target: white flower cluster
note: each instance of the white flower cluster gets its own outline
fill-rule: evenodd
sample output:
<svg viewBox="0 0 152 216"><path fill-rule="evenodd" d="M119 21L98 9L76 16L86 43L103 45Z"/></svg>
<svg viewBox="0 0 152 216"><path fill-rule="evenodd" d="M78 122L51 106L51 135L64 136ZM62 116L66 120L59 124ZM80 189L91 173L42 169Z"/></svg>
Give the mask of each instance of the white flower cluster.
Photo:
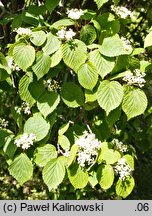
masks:
<svg viewBox="0 0 152 216"><path fill-rule="evenodd" d="M76 34L71 28L68 30L67 31L65 27L64 27L58 31L57 34L58 37L63 40L72 40L73 38Z"/></svg>
<svg viewBox="0 0 152 216"><path fill-rule="evenodd" d="M114 169L117 175L118 174L119 175L119 179L121 180L125 180L125 178L130 176L131 174L131 168L128 166L125 158L121 158L121 160L120 158L114 168Z"/></svg>
<svg viewBox="0 0 152 216"><path fill-rule="evenodd" d="M125 7L121 6L114 7L116 6L112 5L111 8L112 12L113 11L119 16L123 19L127 18L128 16L133 17L133 12L132 12Z"/></svg>
<svg viewBox="0 0 152 216"><path fill-rule="evenodd" d="M3 118L4 119L0 118L0 129L6 128L8 125L8 121L7 121Z"/></svg>
<svg viewBox="0 0 152 216"><path fill-rule="evenodd" d="M9 58L8 63L8 67L14 71L20 71L20 69L14 62L12 58Z"/></svg>
<svg viewBox="0 0 152 216"><path fill-rule="evenodd" d="M60 89L60 85L59 84L56 80L48 79L46 80L44 80L44 84L48 91L52 91L57 92L58 89Z"/></svg>
<svg viewBox="0 0 152 216"><path fill-rule="evenodd" d="M134 72L128 75L123 78L123 81L127 82L128 85L136 85L140 87L141 88L143 87L146 82L144 78L142 77L145 77L146 74L143 72L141 73L139 69L136 69L133 71Z"/></svg>
<svg viewBox="0 0 152 216"><path fill-rule="evenodd" d="M28 135L29 134L25 133L20 137L20 139L15 140L15 142L13 143L15 143L17 147L21 147L23 149L28 149L32 144L33 146L33 142L37 139L36 138L35 134L32 133Z"/></svg>
<svg viewBox="0 0 152 216"><path fill-rule="evenodd" d="M74 20L76 20L80 18L84 13L85 12L81 9L80 9L74 8L76 9L67 10L68 17Z"/></svg>
<svg viewBox="0 0 152 216"><path fill-rule="evenodd" d="M119 141L119 140L115 138L112 140L112 144L120 151L123 152L127 152L128 148L127 149L127 145L124 145L123 142Z"/></svg>
<svg viewBox="0 0 152 216"><path fill-rule="evenodd" d="M82 167L83 167L87 164L86 163L89 165L93 164L95 160L97 155L98 155L98 151L101 147L101 142L97 139L95 138L95 134L86 132L85 131L84 136L80 137L76 142L76 143L78 146L79 147L77 160L79 165Z"/></svg>
<svg viewBox="0 0 152 216"><path fill-rule="evenodd" d="M17 32L18 35L23 36L30 36L32 32L29 28L24 28L20 27L20 28L13 30L16 32Z"/></svg>
<svg viewBox="0 0 152 216"><path fill-rule="evenodd" d="M123 37L121 38L124 44L124 47L126 51L131 52L132 52L133 49L131 45L129 40L127 38Z"/></svg>
<svg viewBox="0 0 152 216"><path fill-rule="evenodd" d="M21 106L22 107L15 106L15 108L14 108L17 113L20 114L21 114L22 111L24 114L30 115L31 113L30 107L28 103L24 102L23 102Z"/></svg>

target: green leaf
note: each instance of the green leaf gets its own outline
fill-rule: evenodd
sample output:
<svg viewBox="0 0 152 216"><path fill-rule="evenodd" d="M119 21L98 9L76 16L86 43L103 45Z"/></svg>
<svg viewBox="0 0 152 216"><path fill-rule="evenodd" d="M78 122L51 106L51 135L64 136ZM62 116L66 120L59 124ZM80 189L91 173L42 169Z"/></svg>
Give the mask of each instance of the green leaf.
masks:
<svg viewBox="0 0 152 216"><path fill-rule="evenodd" d="M58 133L59 135L63 135L68 129L70 124L68 123L70 122L64 124L59 128Z"/></svg>
<svg viewBox="0 0 152 216"><path fill-rule="evenodd" d="M89 102L93 102L97 100L97 96L96 91L93 91L85 89L85 103Z"/></svg>
<svg viewBox="0 0 152 216"><path fill-rule="evenodd" d="M99 10L102 6L104 4L110 0L94 0L94 1L97 5L97 6Z"/></svg>
<svg viewBox="0 0 152 216"><path fill-rule="evenodd" d="M42 46L46 40L46 35L44 31L36 31L32 32L32 33L30 37L30 41L36 46Z"/></svg>
<svg viewBox="0 0 152 216"><path fill-rule="evenodd" d="M105 110L107 115L113 110L119 106L122 101L123 97L123 88L120 83L116 81L111 81L105 80L101 82L98 88L97 95L97 99L100 106Z"/></svg>
<svg viewBox="0 0 152 216"><path fill-rule="evenodd" d="M58 93L54 92L45 91L45 92L42 93L44 94L40 94L42 95L38 98L37 105L37 106L39 110L43 115L45 118L51 113L55 110L58 105L60 101L60 97Z"/></svg>
<svg viewBox="0 0 152 216"><path fill-rule="evenodd" d="M62 19L57 21L50 26L57 29L62 27L65 26L65 27L68 26L74 25L75 21L74 23L74 20L66 18L67 19Z"/></svg>
<svg viewBox="0 0 152 216"><path fill-rule="evenodd" d="M134 159L131 155L127 154L122 157L125 158L127 163L132 170L134 170Z"/></svg>
<svg viewBox="0 0 152 216"><path fill-rule="evenodd" d="M89 178L88 173L88 172L82 169L79 165L75 163L76 164L72 164L68 169L68 176L71 183L75 189L80 189L85 187L88 183Z"/></svg>
<svg viewBox="0 0 152 216"><path fill-rule="evenodd" d="M95 50L91 52L90 51L89 61L92 62L97 69L99 75L103 78L112 71L115 65L115 63L114 58L106 57L102 55L101 54L99 51L100 50Z"/></svg>
<svg viewBox="0 0 152 216"><path fill-rule="evenodd" d="M89 182L91 185L93 189L98 183L97 177L97 173L94 171L92 171L89 176Z"/></svg>
<svg viewBox="0 0 152 216"><path fill-rule="evenodd" d="M52 159L48 162L44 168L42 173L43 175L43 179L46 185L48 186L50 192L52 189L56 189L61 182L63 181L65 174L65 161L64 157L60 156L62 157L60 157L56 159Z"/></svg>
<svg viewBox="0 0 152 216"><path fill-rule="evenodd" d="M91 90L94 88L98 80L98 74L96 69L92 63L90 62L88 62L80 66L80 68L78 70L78 80L81 85L85 88Z"/></svg>
<svg viewBox="0 0 152 216"><path fill-rule="evenodd" d="M113 37L108 37L104 39L102 44L99 50L101 54L102 54L109 57L114 57L116 56L128 54L129 53L125 50L123 42L120 38L116 36L111 36Z"/></svg>
<svg viewBox="0 0 152 216"><path fill-rule="evenodd" d="M94 27L88 24L84 26L83 26L80 32L80 38L85 44L89 45L93 43L96 39L97 35L96 36L96 31Z"/></svg>
<svg viewBox="0 0 152 216"><path fill-rule="evenodd" d="M125 113L127 116L128 120L139 115L143 114L147 107L147 102L148 104L147 98L143 90L139 89L140 88L129 87L125 90L124 97L122 105L122 108Z"/></svg>
<svg viewBox="0 0 152 216"><path fill-rule="evenodd" d="M61 43L58 38L59 37L52 35L54 34L48 33L47 35L47 39L46 43L45 43L43 48L42 49L45 54L48 55L52 54L57 51L60 47Z"/></svg>
<svg viewBox="0 0 152 216"><path fill-rule="evenodd" d="M57 158L57 152L55 146L50 144L47 144L42 147L38 147L35 152L34 155L35 160L34 158L34 160L37 165L41 167L44 167L47 163L49 161L52 159Z"/></svg>
<svg viewBox="0 0 152 216"><path fill-rule="evenodd" d="M49 10L50 14L53 12L53 11L58 5L60 1L61 0L46 0L45 5L48 10Z"/></svg>
<svg viewBox="0 0 152 216"><path fill-rule="evenodd" d="M105 149L107 150L103 151L102 158L104 162L105 160L106 164L113 164L117 162L121 157L120 153L117 151L112 150L114 149Z"/></svg>
<svg viewBox="0 0 152 216"><path fill-rule="evenodd" d="M87 58L87 47L82 41L75 39L75 40L67 42L62 46L63 60L67 66L68 66L76 72L77 72L77 70L84 62L85 64L85 62Z"/></svg>
<svg viewBox="0 0 152 216"><path fill-rule="evenodd" d="M13 159L15 153L17 149L17 147L14 143L14 138L13 140L14 136L13 133L11 136L10 134L7 138L6 136L4 147L3 145L3 152L10 158L8 159Z"/></svg>
<svg viewBox="0 0 152 216"><path fill-rule="evenodd" d="M106 118L107 124L108 122L109 127L112 127L114 123L118 120L119 120L121 113L121 107L119 107L111 111L107 117Z"/></svg>
<svg viewBox="0 0 152 216"><path fill-rule="evenodd" d="M9 75L3 66L0 65L0 82L6 80L7 78L8 76L9 78Z"/></svg>
<svg viewBox="0 0 152 216"><path fill-rule="evenodd" d="M33 79L33 81L29 86L29 90L32 96L35 100L38 100L41 95L46 91L45 86L43 82L43 79L41 79L38 81L35 79Z"/></svg>
<svg viewBox="0 0 152 216"><path fill-rule="evenodd" d="M135 182L133 177L131 176L129 177L127 177L125 181L123 181L119 179L116 184L116 193L117 195L122 197L125 198L131 193L135 185Z"/></svg>
<svg viewBox="0 0 152 216"><path fill-rule="evenodd" d="M42 78L45 74L47 74L51 66L51 60L50 56L47 55L42 53L43 54L41 54L36 58L36 62L33 66L32 68L38 79Z"/></svg>
<svg viewBox="0 0 152 216"><path fill-rule="evenodd" d="M64 135L59 135L58 138L58 144L63 148L61 149L68 150L69 150L70 146L70 143L68 138Z"/></svg>
<svg viewBox="0 0 152 216"><path fill-rule="evenodd" d="M50 67L52 68L59 64L62 59L62 50L60 47L56 52L51 55L51 66Z"/></svg>
<svg viewBox="0 0 152 216"><path fill-rule="evenodd" d="M78 150L78 145L74 144L74 146L73 144L70 150L70 154L67 158L67 167L69 167L71 165L75 158Z"/></svg>
<svg viewBox="0 0 152 216"><path fill-rule="evenodd" d="M33 166L30 160L27 156L26 154L22 153L20 155L16 157L12 163L10 164L9 171L12 176L18 181L20 185L22 185L27 181L31 179L33 174Z"/></svg>
<svg viewBox="0 0 152 216"><path fill-rule="evenodd" d="M114 0L115 7L116 6L119 4L120 0Z"/></svg>
<svg viewBox="0 0 152 216"><path fill-rule="evenodd" d="M19 94L22 100L30 104L29 105L31 108L35 102L35 100L32 96L29 90L29 86L31 82L32 84L33 78L30 76L25 75L20 79L19 84Z"/></svg>
<svg viewBox="0 0 152 216"><path fill-rule="evenodd" d="M144 43L144 48L151 46L152 46L152 30L146 37Z"/></svg>
<svg viewBox="0 0 152 216"><path fill-rule="evenodd" d="M114 171L111 165L100 165L100 166L97 171L97 178L99 183L101 187L101 188L105 189L109 189L112 185L114 180Z"/></svg>
<svg viewBox="0 0 152 216"><path fill-rule="evenodd" d="M72 82L68 82L64 84L61 89L61 96L64 103L68 106L74 108L78 107L82 105L83 105L84 101L84 96L83 92L79 86Z"/></svg>
<svg viewBox="0 0 152 216"><path fill-rule="evenodd" d="M0 129L0 147L5 145L6 141L8 137L13 135L14 134L10 131L5 129Z"/></svg>
<svg viewBox="0 0 152 216"><path fill-rule="evenodd" d="M16 45L13 50L13 58L15 62L21 69L26 71L27 68L32 65L35 59L35 50L31 45L27 45L23 43Z"/></svg>
<svg viewBox="0 0 152 216"><path fill-rule="evenodd" d="M32 133L36 135L36 141L39 141L46 137L49 131L50 127L49 123L42 117L40 113L35 113L32 118L31 116L25 123L24 128L24 133L28 133L28 134Z"/></svg>

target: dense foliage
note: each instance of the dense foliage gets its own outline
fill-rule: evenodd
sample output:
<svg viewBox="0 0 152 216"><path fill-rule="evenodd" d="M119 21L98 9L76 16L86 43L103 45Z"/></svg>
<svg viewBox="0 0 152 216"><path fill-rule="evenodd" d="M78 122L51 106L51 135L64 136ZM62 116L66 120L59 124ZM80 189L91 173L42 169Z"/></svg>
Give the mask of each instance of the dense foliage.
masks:
<svg viewBox="0 0 152 216"><path fill-rule="evenodd" d="M5 182L9 181L13 195L28 199L31 185L35 187L34 192L35 196L31 195L31 199L120 199L128 197L138 199L142 198L151 199L149 189L144 188L147 192L144 198L141 192L143 188L142 180L149 187L148 180L152 166L151 157L152 119L151 76L152 66L151 62L152 32L150 28L152 23L150 8L151 3L144 1L135 1L103 0L85 1L48 0L44 1L0 1L1 14L0 27L0 96L1 100L0 113L0 159L3 163L0 180L3 185L1 199L13 198L6 191ZM28 190L25 197L21 189Z"/></svg>

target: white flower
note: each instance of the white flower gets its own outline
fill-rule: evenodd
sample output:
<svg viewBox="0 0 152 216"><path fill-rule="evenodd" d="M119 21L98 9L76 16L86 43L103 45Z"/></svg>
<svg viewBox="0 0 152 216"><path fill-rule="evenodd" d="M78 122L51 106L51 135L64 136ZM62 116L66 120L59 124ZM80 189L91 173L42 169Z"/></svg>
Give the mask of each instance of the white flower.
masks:
<svg viewBox="0 0 152 216"><path fill-rule="evenodd" d="M119 16L123 19L127 18L128 16L133 17L133 12L132 12L125 7L121 6L118 6L116 7L112 5L111 8L112 12L113 11Z"/></svg>
<svg viewBox="0 0 152 216"><path fill-rule="evenodd" d="M84 13L84 11L80 9L80 10L76 8L74 9L72 9L67 11L68 17L74 20L76 20L80 18Z"/></svg>
<svg viewBox="0 0 152 216"><path fill-rule="evenodd" d="M66 32L65 36L66 40L70 40L74 38L73 37L77 34L71 29L70 29L67 31Z"/></svg>
<svg viewBox="0 0 152 216"><path fill-rule="evenodd" d="M133 49L131 45L129 40L124 37L120 38L123 40L125 50L129 52L132 52Z"/></svg>
<svg viewBox="0 0 152 216"><path fill-rule="evenodd" d="M125 145L120 141L118 139L114 138L112 141L112 144L115 145L118 150L122 152L126 152L128 149L127 150L127 145Z"/></svg>
<svg viewBox="0 0 152 216"><path fill-rule="evenodd" d="M21 114L22 109L20 108L22 107L15 106L15 108L14 108L16 112L16 113Z"/></svg>
<svg viewBox="0 0 152 216"><path fill-rule="evenodd" d="M32 32L29 28L24 28L20 27L20 28L14 30L16 33L17 31L17 34L22 36L25 35L30 36Z"/></svg>
<svg viewBox="0 0 152 216"><path fill-rule="evenodd" d="M141 88L143 87L146 82L144 78L142 77L145 77L146 74L142 72L141 73L139 69L136 69L133 71L134 72L128 75L123 78L123 81L127 82L128 85L136 85L140 87Z"/></svg>
<svg viewBox="0 0 152 216"><path fill-rule="evenodd" d="M25 114L30 115L31 113L29 103L23 102L21 108L24 113Z"/></svg>
<svg viewBox="0 0 152 216"><path fill-rule="evenodd" d="M37 139L36 138L35 134L32 133L28 135L29 134L25 133L20 137L20 139L15 140L15 142L13 143L15 143L17 147L21 147L23 149L28 149L32 144L33 146L33 142Z"/></svg>
<svg viewBox="0 0 152 216"><path fill-rule="evenodd" d="M59 7L63 7L64 5L62 0L60 0L59 5Z"/></svg>
<svg viewBox="0 0 152 216"><path fill-rule="evenodd" d="M72 29L66 30L66 28L64 27L58 31L57 34L58 37L63 40L72 40L73 38L76 34Z"/></svg>
<svg viewBox="0 0 152 216"><path fill-rule="evenodd" d="M6 128L8 125L8 121L7 121L3 118L4 119L0 118L0 129Z"/></svg>
<svg viewBox="0 0 152 216"><path fill-rule="evenodd" d="M83 167L87 164L88 165L90 165L94 163L95 159L98 154L98 151L101 147L101 143L97 138L96 140L95 134L86 132L83 133L85 134L76 141L76 145L79 147L77 160L79 165Z"/></svg>
<svg viewBox="0 0 152 216"><path fill-rule="evenodd" d="M20 71L20 69L14 62L12 57L8 59L8 63L7 63L9 68L13 70L13 71L17 70L15 71Z"/></svg>
<svg viewBox="0 0 152 216"><path fill-rule="evenodd" d="M127 179L125 178L130 176L132 171L130 167L128 166L125 158L120 158L122 159L119 159L117 163L114 167L114 169L117 175L118 174L119 175L119 179L123 180Z"/></svg>

